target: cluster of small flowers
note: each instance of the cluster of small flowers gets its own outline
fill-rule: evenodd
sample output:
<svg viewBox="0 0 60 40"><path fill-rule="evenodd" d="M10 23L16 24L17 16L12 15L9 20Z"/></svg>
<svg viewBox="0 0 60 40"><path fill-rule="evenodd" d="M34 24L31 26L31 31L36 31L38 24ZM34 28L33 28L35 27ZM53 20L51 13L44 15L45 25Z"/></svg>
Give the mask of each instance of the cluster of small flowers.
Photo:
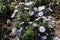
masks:
<svg viewBox="0 0 60 40"><path fill-rule="evenodd" d="M34 7L34 10L29 12L28 11L28 15L38 17L34 20L37 21L39 21L40 18L43 18L43 21L47 21L50 22L52 17L50 16L46 16L48 17L44 16L44 12L43 11L45 8L45 6L40 6L37 8L38 7ZM43 26L40 26L39 28L39 32L44 33L46 30L47 29ZM41 36L41 38L42 40L46 40L48 38L45 34L45 36ZM39 24L36 24L38 23L28 22L34 26L32 27L35 27ZM53 10L50 8L47 9L52 12ZM37 12L36 14L35 16L35 12Z"/></svg>
<svg viewBox="0 0 60 40"><path fill-rule="evenodd" d="M28 14L29 16L33 16L38 17L34 20L37 21L39 21L40 18L43 18L43 21L47 21L45 20L50 21L51 20L51 16L46 17L45 15L44 17L44 12L43 11L45 8L45 6L39 6L38 8L36 7L33 8L33 11L29 11ZM19 30L13 29L12 32L14 34L16 30L18 34L18 37L15 37L19 40L19 36L21 36L23 28L22 26ZM47 29L43 26L39 26L38 30L39 28L39 32L44 33L46 30ZM24 4L25 6L29 6L35 3L36 2L30 2L26 3L22 2L21 4L21 2L19 3L20 5ZM18 10L19 9L15 9L11 17L12 18L14 18L16 14L18 11ZM33 25L33 27L36 27L38 25L35 21L35 23L31 22L28 22L28 23ZM46 40L47 38L47 36L41 36L41 38L42 40ZM29 8L28 7L24 7L24 9L29 10ZM53 10L49 8L48 8L52 13ZM22 25L24 22L21 22ZM15 7L17 8L17 6ZM37 13L36 14L36 12L37 12Z"/></svg>
<svg viewBox="0 0 60 40"><path fill-rule="evenodd" d="M11 16L11 18L14 18L16 14L19 10L17 8L20 6L16 5L15 8L16 8ZM29 3L20 2L19 5L25 4L23 5L29 6L33 4L35 2L27 2ZM30 8L25 7L24 9L28 10Z"/></svg>

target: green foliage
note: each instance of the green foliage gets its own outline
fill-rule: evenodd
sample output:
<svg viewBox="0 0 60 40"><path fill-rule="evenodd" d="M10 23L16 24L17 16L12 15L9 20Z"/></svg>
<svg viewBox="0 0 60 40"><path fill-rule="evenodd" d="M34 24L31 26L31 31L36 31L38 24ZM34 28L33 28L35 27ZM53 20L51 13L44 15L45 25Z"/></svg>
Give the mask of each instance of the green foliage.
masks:
<svg viewBox="0 0 60 40"><path fill-rule="evenodd" d="M33 27L31 26L30 25L26 31L25 29L21 37L21 40L34 40L34 38L33 38L35 34L33 30Z"/></svg>

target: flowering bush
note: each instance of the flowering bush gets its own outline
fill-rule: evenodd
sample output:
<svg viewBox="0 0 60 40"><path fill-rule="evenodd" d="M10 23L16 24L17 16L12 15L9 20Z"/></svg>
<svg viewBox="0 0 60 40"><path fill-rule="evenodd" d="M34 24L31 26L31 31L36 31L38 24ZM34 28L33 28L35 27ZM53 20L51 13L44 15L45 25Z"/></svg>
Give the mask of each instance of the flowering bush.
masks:
<svg viewBox="0 0 60 40"><path fill-rule="evenodd" d="M52 25L51 25L52 23L51 24L52 16L51 16L54 11L54 9L52 9L54 5L46 0L45 2L48 2L48 4L44 4L42 0L41 1L38 0L36 1L36 0L30 0L29 2L28 0L25 0L26 2L20 2L18 0L14 0L12 1L12 0L7 0L7 1L3 0L1 1L1 4L0 4L0 16L1 18L0 18L0 23L3 23L6 24L6 27L9 27L10 26L11 29L9 29L9 30L3 27L2 26L0 31L1 33L0 35L1 35L1 40L2 40L2 37L3 37L3 40L8 39L9 40L10 39L10 40L13 40L12 38L14 38L15 40L55 40L55 38L52 37L52 33L53 31L52 30L53 30ZM23 0L20 0L23 1ZM42 2L40 3L40 2ZM10 25L8 26L8 25ZM11 27L11 26L13 26ZM42 4L41 4L42 3ZM1 25L1 24L0 24ZM4 29L4 30L3 30ZM5 30L6 30L6 31ZM8 30L8 31L7 30ZM2 35L1 34L2 34ZM58 39L58 38L57 39Z"/></svg>

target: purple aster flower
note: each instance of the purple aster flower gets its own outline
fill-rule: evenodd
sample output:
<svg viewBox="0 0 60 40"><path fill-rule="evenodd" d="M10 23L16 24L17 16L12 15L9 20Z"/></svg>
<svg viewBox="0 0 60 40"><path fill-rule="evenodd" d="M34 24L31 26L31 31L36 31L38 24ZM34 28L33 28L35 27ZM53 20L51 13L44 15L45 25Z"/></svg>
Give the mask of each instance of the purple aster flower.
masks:
<svg viewBox="0 0 60 40"><path fill-rule="evenodd" d="M39 17L43 16L43 12L41 11L40 13L39 11L36 15L36 17Z"/></svg>
<svg viewBox="0 0 60 40"><path fill-rule="evenodd" d="M34 11L31 11L27 14L31 16L34 15Z"/></svg>
<svg viewBox="0 0 60 40"><path fill-rule="evenodd" d="M46 31L45 27L44 26L40 26L39 29L40 32L42 33Z"/></svg>
<svg viewBox="0 0 60 40"><path fill-rule="evenodd" d="M17 31L18 35L20 36L22 33L23 27L22 27L18 30Z"/></svg>

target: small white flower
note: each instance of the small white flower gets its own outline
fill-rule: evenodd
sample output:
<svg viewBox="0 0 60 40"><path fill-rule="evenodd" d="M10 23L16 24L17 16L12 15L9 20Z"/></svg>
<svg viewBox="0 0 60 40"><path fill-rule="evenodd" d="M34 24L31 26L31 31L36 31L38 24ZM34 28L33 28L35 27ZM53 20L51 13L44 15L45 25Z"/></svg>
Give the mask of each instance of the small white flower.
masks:
<svg viewBox="0 0 60 40"><path fill-rule="evenodd" d="M27 23L32 24L34 22L29 22Z"/></svg>
<svg viewBox="0 0 60 40"><path fill-rule="evenodd" d="M60 40L60 38L56 36L56 37L53 38L53 40Z"/></svg>
<svg viewBox="0 0 60 40"><path fill-rule="evenodd" d="M36 23L31 24L35 27L36 25L37 27L37 23Z"/></svg>
<svg viewBox="0 0 60 40"><path fill-rule="evenodd" d="M34 7L34 11L38 11L38 8Z"/></svg>
<svg viewBox="0 0 60 40"><path fill-rule="evenodd" d="M38 11L44 10L45 8L45 6L40 6L39 8L38 6Z"/></svg>
<svg viewBox="0 0 60 40"><path fill-rule="evenodd" d="M43 16L43 12L38 12L38 16Z"/></svg>
<svg viewBox="0 0 60 40"><path fill-rule="evenodd" d="M44 26L40 26L39 29L39 31L43 33L44 31L45 33L45 27Z"/></svg>
<svg viewBox="0 0 60 40"><path fill-rule="evenodd" d="M25 7L24 9L28 10L30 8Z"/></svg>
<svg viewBox="0 0 60 40"><path fill-rule="evenodd" d="M7 23L10 23L10 21L11 20L7 19Z"/></svg>
<svg viewBox="0 0 60 40"><path fill-rule="evenodd" d="M24 3L24 2L20 2L19 5L25 4Z"/></svg>
<svg viewBox="0 0 60 40"><path fill-rule="evenodd" d="M30 16L34 15L34 12L33 11L28 13Z"/></svg>

